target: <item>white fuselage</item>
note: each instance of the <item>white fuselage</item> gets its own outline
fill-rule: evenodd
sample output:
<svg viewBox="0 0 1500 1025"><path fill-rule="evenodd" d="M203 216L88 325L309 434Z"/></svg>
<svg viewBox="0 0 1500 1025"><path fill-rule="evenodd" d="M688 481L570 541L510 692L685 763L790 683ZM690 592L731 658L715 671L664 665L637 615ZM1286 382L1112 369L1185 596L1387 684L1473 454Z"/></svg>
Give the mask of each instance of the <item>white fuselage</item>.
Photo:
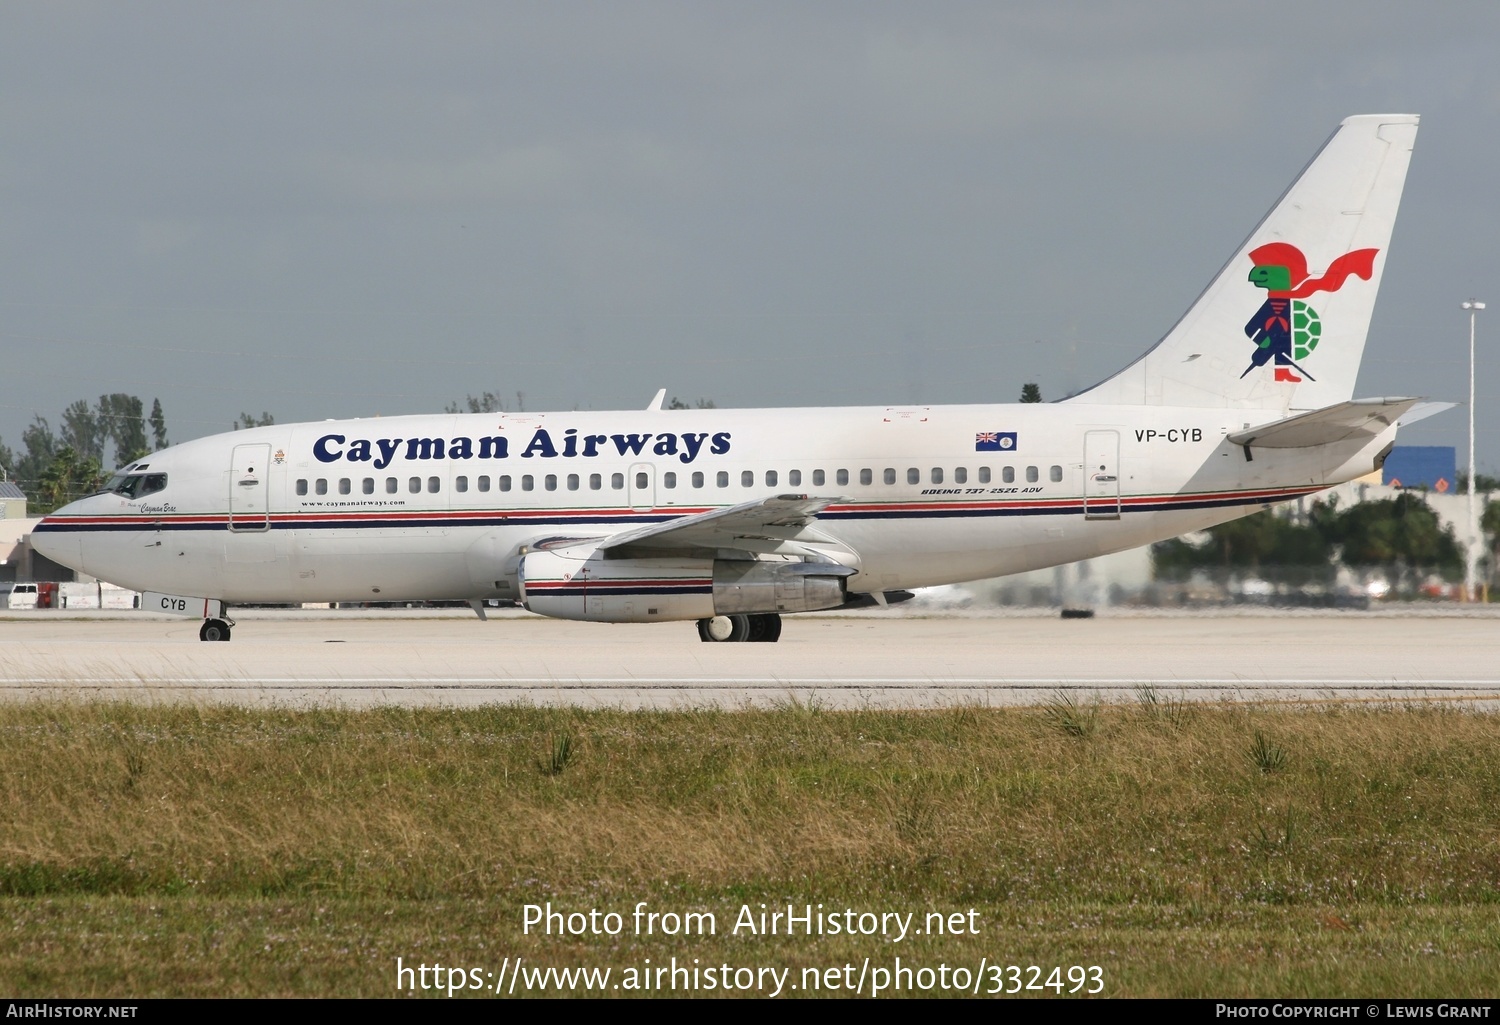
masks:
<svg viewBox="0 0 1500 1025"><path fill-rule="evenodd" d="M229 603L359 601L516 597L516 553L547 538L587 538L774 495L801 494L837 499L816 517L831 558L857 571L846 584L855 593L931 586L1030 570L1126 549L1216 524L1368 473L1395 431L1341 445L1256 451L1251 459L1225 436L1265 417L1260 410L1054 404L410 416L270 426L199 439L141 459L138 470L166 475L165 486L139 499L104 493L70 504L39 524L33 542L49 558L128 588L219 598Z"/></svg>

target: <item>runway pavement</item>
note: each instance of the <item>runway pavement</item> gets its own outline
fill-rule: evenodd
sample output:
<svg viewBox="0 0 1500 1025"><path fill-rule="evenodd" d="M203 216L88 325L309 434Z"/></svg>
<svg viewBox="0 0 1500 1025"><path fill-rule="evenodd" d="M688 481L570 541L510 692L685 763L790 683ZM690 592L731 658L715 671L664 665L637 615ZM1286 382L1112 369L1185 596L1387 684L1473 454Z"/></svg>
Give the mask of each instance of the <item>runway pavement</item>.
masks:
<svg viewBox="0 0 1500 1025"><path fill-rule="evenodd" d="M241 612L230 643L200 643L195 620L153 618L141 613L14 612L0 619L0 695L9 700L64 696L288 705L468 705L499 702L659 708L817 702L826 707L922 707L1043 703L1064 691L1108 701L1133 701L1142 685L1195 700L1442 700L1500 707L1500 618L1456 610L1450 614L1282 613L1196 615L1104 614L1089 620L1062 620L1053 613L968 615L932 619L893 615L789 617L777 644L703 644L691 624L629 625L574 624L509 612L482 622L468 613Z"/></svg>

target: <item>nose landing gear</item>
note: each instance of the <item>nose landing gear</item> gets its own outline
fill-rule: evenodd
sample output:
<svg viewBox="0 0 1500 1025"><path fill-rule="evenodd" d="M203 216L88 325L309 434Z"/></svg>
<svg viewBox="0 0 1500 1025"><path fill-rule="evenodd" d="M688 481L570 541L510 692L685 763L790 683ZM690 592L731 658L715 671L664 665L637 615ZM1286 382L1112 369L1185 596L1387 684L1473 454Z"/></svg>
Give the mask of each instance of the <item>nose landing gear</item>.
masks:
<svg viewBox="0 0 1500 1025"><path fill-rule="evenodd" d="M715 643L748 641L753 642L774 642L780 639L782 625L780 615L776 614L718 616L698 621L698 633L702 641Z"/></svg>
<svg viewBox="0 0 1500 1025"><path fill-rule="evenodd" d="M201 641L229 641L231 636L231 622L224 619L211 618L203 621L199 635Z"/></svg>

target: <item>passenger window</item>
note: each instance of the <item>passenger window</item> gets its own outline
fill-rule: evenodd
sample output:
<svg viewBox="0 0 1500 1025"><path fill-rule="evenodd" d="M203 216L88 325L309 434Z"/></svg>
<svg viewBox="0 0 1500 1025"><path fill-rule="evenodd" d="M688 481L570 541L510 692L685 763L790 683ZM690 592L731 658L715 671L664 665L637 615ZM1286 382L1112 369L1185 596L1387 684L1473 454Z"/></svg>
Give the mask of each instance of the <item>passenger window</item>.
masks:
<svg viewBox="0 0 1500 1025"><path fill-rule="evenodd" d="M870 468L865 468L860 471L859 481L861 485L869 485L873 483L873 472Z"/></svg>
<svg viewBox="0 0 1500 1025"><path fill-rule="evenodd" d="M352 490L351 480L347 478L343 478L339 480L338 487L339 494L344 495L351 494Z"/></svg>
<svg viewBox="0 0 1500 1025"><path fill-rule="evenodd" d="M580 478L578 474L569 474L567 477L567 489L570 491L577 491L580 487Z"/></svg>
<svg viewBox="0 0 1500 1025"><path fill-rule="evenodd" d="M510 492L512 489L512 480L510 475L501 475L497 477L497 489L501 492Z"/></svg>
<svg viewBox="0 0 1500 1025"><path fill-rule="evenodd" d="M589 486L590 490L597 491L602 489L602 476L598 473L592 473L589 478Z"/></svg>
<svg viewBox="0 0 1500 1025"><path fill-rule="evenodd" d="M624 490L624 474L617 472L611 475L611 488L614 490Z"/></svg>
<svg viewBox="0 0 1500 1025"><path fill-rule="evenodd" d="M417 494L421 492L421 478L413 476L409 478L408 485L408 493Z"/></svg>
<svg viewBox="0 0 1500 1025"><path fill-rule="evenodd" d="M944 471L940 468L933 468L931 471L931 484L942 484L944 481Z"/></svg>
<svg viewBox="0 0 1500 1025"><path fill-rule="evenodd" d="M490 492L491 481L488 475L482 475L477 478L477 490L480 492Z"/></svg>
<svg viewBox="0 0 1500 1025"><path fill-rule="evenodd" d="M441 481L439 477L435 476L429 476L427 483L427 489L429 493L438 493L440 489Z"/></svg>
<svg viewBox="0 0 1500 1025"><path fill-rule="evenodd" d="M643 471L636 473L635 486L638 489L646 489L649 485L648 474Z"/></svg>
<svg viewBox="0 0 1500 1025"><path fill-rule="evenodd" d="M978 474L978 482L982 484L990 484L992 479L991 472L991 468L987 466L979 467Z"/></svg>
<svg viewBox="0 0 1500 1025"><path fill-rule="evenodd" d="M391 494L396 494L398 491L398 480L393 477L386 478L385 487L386 493Z"/></svg>
<svg viewBox="0 0 1500 1025"><path fill-rule="evenodd" d="M692 487L696 489L704 487L704 474L700 471L695 471L692 475Z"/></svg>
<svg viewBox="0 0 1500 1025"><path fill-rule="evenodd" d="M1015 480L1015 472L1013 467L1007 466L1002 469L1002 479L1003 483L1013 483Z"/></svg>
<svg viewBox="0 0 1500 1025"><path fill-rule="evenodd" d="M840 486L847 486L849 483L849 472L845 469L840 469L836 471L836 483Z"/></svg>
<svg viewBox="0 0 1500 1025"><path fill-rule="evenodd" d="M1037 466L1026 466L1026 479L1028 483L1036 483L1039 479L1039 472Z"/></svg>
<svg viewBox="0 0 1500 1025"><path fill-rule="evenodd" d="M741 485L744 487L752 487L754 483L754 471L746 470L741 472Z"/></svg>
<svg viewBox="0 0 1500 1025"><path fill-rule="evenodd" d="M663 487L670 489L675 489L676 485L676 476L675 472L668 471L663 474Z"/></svg>
<svg viewBox="0 0 1500 1025"><path fill-rule="evenodd" d="M375 490L375 480L372 478L364 478L362 481L362 493L368 495L374 494Z"/></svg>
<svg viewBox="0 0 1500 1025"><path fill-rule="evenodd" d="M778 476L777 471L773 470L768 470L765 474L765 478L766 486L771 487L777 486Z"/></svg>
<svg viewBox="0 0 1500 1025"><path fill-rule="evenodd" d="M967 484L968 476L966 467L956 467L954 470L954 482L957 484Z"/></svg>
<svg viewBox="0 0 1500 1025"><path fill-rule="evenodd" d="M729 485L729 475L727 471L718 471L716 478L716 483L719 488L727 488Z"/></svg>
<svg viewBox="0 0 1500 1025"><path fill-rule="evenodd" d="M308 494L308 481L305 479L298 479L296 482L296 494L299 496L304 496Z"/></svg>
<svg viewBox="0 0 1500 1025"><path fill-rule="evenodd" d="M547 474L544 478L544 488L549 492L557 490L558 477L554 474Z"/></svg>
<svg viewBox="0 0 1500 1025"><path fill-rule="evenodd" d="M1054 465L1050 467L1049 477L1052 482L1061 482L1063 478L1063 468L1059 465Z"/></svg>
<svg viewBox="0 0 1500 1025"><path fill-rule="evenodd" d="M467 492L468 488L468 480L466 476L460 475L455 478L455 491L462 493Z"/></svg>
<svg viewBox="0 0 1500 1025"><path fill-rule="evenodd" d="M920 484L921 476L919 468L912 467L907 470L907 480L908 484Z"/></svg>
<svg viewBox="0 0 1500 1025"><path fill-rule="evenodd" d="M817 487L823 486L825 482L825 475L823 469L815 469L812 473L812 484Z"/></svg>
<svg viewBox="0 0 1500 1025"><path fill-rule="evenodd" d="M528 492L534 490L534 479L531 474L521 475L521 491Z"/></svg>
<svg viewBox="0 0 1500 1025"><path fill-rule="evenodd" d="M796 469L788 471L788 485L794 487L801 486L801 471Z"/></svg>
<svg viewBox="0 0 1500 1025"><path fill-rule="evenodd" d="M885 468L883 476L883 480L886 485L894 485L896 482L896 472L894 468Z"/></svg>
<svg viewBox="0 0 1500 1025"><path fill-rule="evenodd" d="M315 493L318 495L327 495L328 483L326 479L321 478L316 480L315 485Z"/></svg>

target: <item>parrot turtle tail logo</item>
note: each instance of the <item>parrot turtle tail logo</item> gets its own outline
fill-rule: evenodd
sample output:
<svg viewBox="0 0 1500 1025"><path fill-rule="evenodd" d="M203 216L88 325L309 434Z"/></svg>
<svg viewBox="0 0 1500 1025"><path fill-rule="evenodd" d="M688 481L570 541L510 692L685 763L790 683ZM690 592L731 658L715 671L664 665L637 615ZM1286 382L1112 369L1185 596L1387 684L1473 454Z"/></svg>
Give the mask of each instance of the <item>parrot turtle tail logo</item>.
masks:
<svg viewBox="0 0 1500 1025"><path fill-rule="evenodd" d="M1257 247L1248 254L1254 265L1248 276L1250 283L1267 290L1267 298L1245 327L1245 334L1258 346L1241 378L1252 370L1273 361L1276 382L1299 382L1304 378L1316 380L1299 365L1317 348L1322 328L1321 319L1313 308L1300 300L1318 291L1337 292L1351 275L1367 281L1372 277L1374 260L1379 250L1373 248L1351 251L1334 260L1322 276L1315 278L1309 276L1306 257L1296 246L1281 241Z"/></svg>

